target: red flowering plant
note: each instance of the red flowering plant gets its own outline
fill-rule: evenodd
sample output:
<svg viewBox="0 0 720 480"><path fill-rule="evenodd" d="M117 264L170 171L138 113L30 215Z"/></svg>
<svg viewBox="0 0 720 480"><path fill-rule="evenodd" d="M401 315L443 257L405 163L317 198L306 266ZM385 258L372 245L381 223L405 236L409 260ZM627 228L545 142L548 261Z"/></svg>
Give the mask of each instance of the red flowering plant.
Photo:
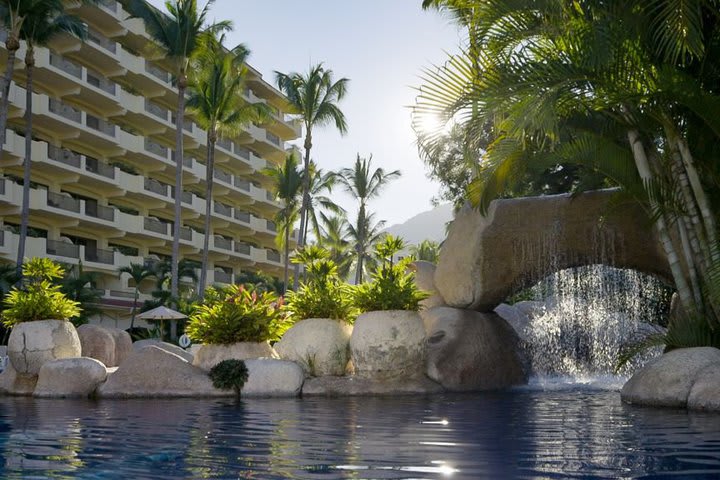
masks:
<svg viewBox="0 0 720 480"><path fill-rule="evenodd" d="M258 342L278 340L289 326L281 309L283 302L282 298L271 292L258 292L254 288L241 285L233 285L219 289L210 289L203 304L199 306L191 316L187 327L186 332L193 341L208 344L230 344L240 342Z"/></svg>

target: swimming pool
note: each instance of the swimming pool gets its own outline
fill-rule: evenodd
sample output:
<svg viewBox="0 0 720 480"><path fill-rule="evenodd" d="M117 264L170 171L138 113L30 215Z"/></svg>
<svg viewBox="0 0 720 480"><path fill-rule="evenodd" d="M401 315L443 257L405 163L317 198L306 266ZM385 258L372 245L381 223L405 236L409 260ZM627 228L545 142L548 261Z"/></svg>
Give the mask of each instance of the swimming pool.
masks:
<svg viewBox="0 0 720 480"><path fill-rule="evenodd" d="M534 389L498 393L401 397L213 400L138 400L116 401L36 400L24 398L0 398L0 478L156 479L161 478L352 479L649 478L672 476L676 478L720 478L720 415L637 408L620 404L618 392L574 386L546 391Z"/></svg>

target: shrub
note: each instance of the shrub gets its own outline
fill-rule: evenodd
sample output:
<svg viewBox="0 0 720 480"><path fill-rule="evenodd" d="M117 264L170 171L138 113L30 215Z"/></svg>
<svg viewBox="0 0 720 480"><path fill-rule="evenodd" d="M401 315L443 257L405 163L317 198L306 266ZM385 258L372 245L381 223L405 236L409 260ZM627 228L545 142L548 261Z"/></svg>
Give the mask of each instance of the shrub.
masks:
<svg viewBox="0 0 720 480"><path fill-rule="evenodd" d="M212 381L215 388L226 390L234 389L239 398L241 390L248 379L248 370L244 361L236 359L228 359L220 362L211 368L209 372L209 376Z"/></svg>
<svg viewBox="0 0 720 480"><path fill-rule="evenodd" d="M14 287L4 299L5 309L2 314L2 321L5 326L10 327L22 322L50 319L67 320L79 316L80 312L79 303L67 298L61 291L59 285L54 285L51 281L63 278L64 270L60 265L47 258L34 258L25 263L23 270L24 282L21 288Z"/></svg>
<svg viewBox="0 0 720 480"><path fill-rule="evenodd" d="M274 293L266 292L258 293L241 285L234 285L221 290L212 292L213 300L197 307L191 316L185 332L193 341L209 344L230 344L240 342L259 342L279 339L288 325L280 311L283 302Z"/></svg>
<svg viewBox="0 0 720 480"><path fill-rule="evenodd" d="M414 272L406 273L407 260L394 265L388 262L384 263L373 274L372 282L361 284L355 288L354 297L355 306L362 312L384 310L404 310L417 311L421 308L419 302L428 297L427 293L419 290L414 281Z"/></svg>
<svg viewBox="0 0 720 480"><path fill-rule="evenodd" d="M340 280L336 263L326 257L326 251L321 251L315 246L297 255L298 263L305 263L308 280L302 284L298 291L287 293L286 309L293 321L311 318L324 318L339 319L352 322L357 314L352 299L352 287Z"/></svg>

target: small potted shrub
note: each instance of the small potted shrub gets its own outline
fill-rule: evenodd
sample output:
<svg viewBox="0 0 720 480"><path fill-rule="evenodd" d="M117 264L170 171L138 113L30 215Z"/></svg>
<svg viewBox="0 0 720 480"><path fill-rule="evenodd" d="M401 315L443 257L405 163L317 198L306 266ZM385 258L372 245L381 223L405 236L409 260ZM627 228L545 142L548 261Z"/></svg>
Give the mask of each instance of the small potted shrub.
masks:
<svg viewBox="0 0 720 480"><path fill-rule="evenodd" d="M373 274L370 282L357 286L354 293L355 304L361 313L356 320L350 342L351 355L356 375L367 377L415 377L423 370L425 330L419 312L421 301L427 297L426 293L417 288L412 272L407 272L407 265L410 259L394 263L392 257L405 246L403 242L389 235L384 241L376 247L376 255L384 260Z"/></svg>
<svg viewBox="0 0 720 480"><path fill-rule="evenodd" d="M258 292L251 288L240 285L233 285L220 289L210 289L204 304L198 306L190 317L186 330L189 337L195 342L201 343L194 357L194 364L207 371L214 365L225 359L276 358L277 354L268 342L278 340L288 325L281 308L283 303L273 292Z"/></svg>
<svg viewBox="0 0 720 480"><path fill-rule="evenodd" d="M212 381L215 388L226 390L233 389L240 398L242 388L249 378L248 370L244 361L237 359L228 359L220 362L211 368L209 372L209 376Z"/></svg>
<svg viewBox="0 0 720 480"><path fill-rule="evenodd" d="M337 266L329 257L328 251L315 246L310 246L297 253L293 261L305 264L307 279L296 292L288 292L285 309L289 314L290 319L295 323L274 347L282 358L296 362L302 366L306 373L312 376L344 375L348 360L348 345L356 312L352 299L352 288L339 278Z"/></svg>
<svg viewBox="0 0 720 480"><path fill-rule="evenodd" d="M69 320L80 315L79 303L69 299L60 291L61 287L52 282L63 278L64 268L47 258L33 258L23 265L23 281L20 287L14 287L5 298L5 308L2 314L2 321L5 326L12 329L8 342L8 356L13 367L19 374L37 375L42 365L48 361L60 358L81 357L81 344L75 328Z"/></svg>

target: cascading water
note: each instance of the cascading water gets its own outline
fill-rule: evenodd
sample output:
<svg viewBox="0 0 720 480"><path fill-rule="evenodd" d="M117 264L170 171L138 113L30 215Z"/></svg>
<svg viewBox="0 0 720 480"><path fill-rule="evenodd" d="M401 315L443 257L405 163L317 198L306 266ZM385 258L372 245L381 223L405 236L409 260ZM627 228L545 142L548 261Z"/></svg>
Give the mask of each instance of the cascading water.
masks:
<svg viewBox="0 0 720 480"><path fill-rule="evenodd" d="M652 349L636 357L616 372L621 348L628 343L648 334L663 331L660 325L667 319L670 290L654 277L634 271L605 266L612 263L615 241L608 241L607 234L596 234L594 240L598 264L557 271L523 292L514 306L523 318L522 325L515 325L521 336L531 372L531 384L602 383L616 388L637 368L659 353L660 349ZM555 243L551 231L543 240L541 248L552 250ZM545 265L538 271L554 271L553 265ZM556 259L554 255L540 255L540 257ZM537 252L525 251L523 257Z"/></svg>

